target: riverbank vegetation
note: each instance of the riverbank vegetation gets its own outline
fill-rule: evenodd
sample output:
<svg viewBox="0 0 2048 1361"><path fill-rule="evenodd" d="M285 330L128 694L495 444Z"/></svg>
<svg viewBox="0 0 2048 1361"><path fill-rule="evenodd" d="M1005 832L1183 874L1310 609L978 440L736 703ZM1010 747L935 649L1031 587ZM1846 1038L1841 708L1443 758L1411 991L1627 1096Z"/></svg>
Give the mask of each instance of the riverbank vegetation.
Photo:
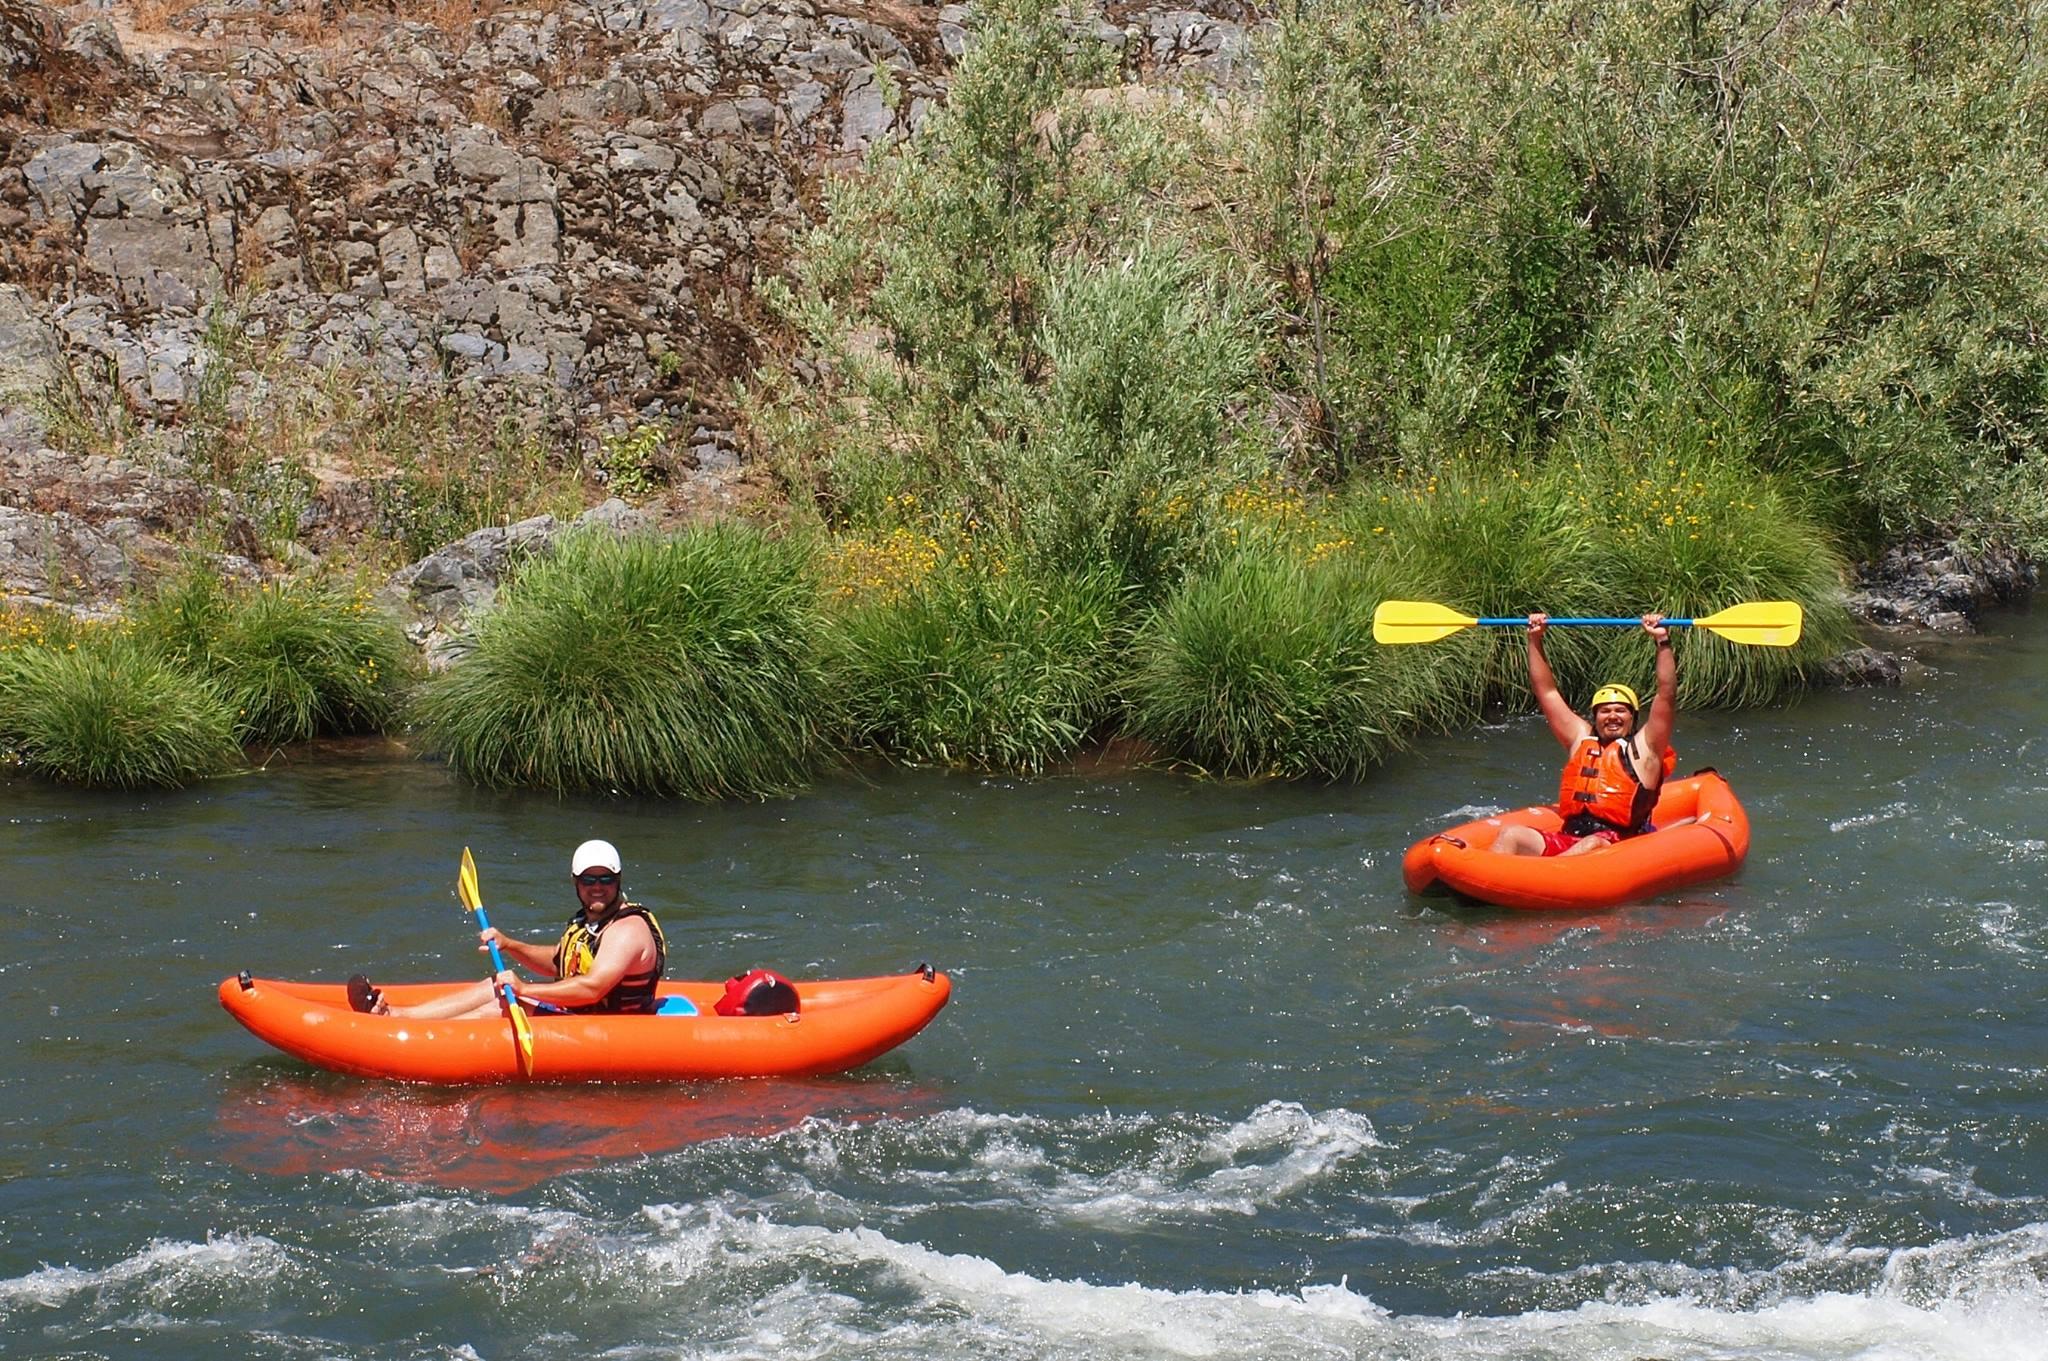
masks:
<svg viewBox="0 0 2048 1361"><path fill-rule="evenodd" d="M497 608L478 620L462 660L424 687L415 706L421 737L463 775L482 784L717 797L765 795L795 789L828 760L829 696L818 663L816 594L806 542L725 523L674 539L577 534L525 571Z"/></svg>
<svg viewBox="0 0 2048 1361"><path fill-rule="evenodd" d="M1259 30L1251 77L1224 89L1133 84L1114 49L1047 0L990 0L950 91L916 135L827 186L819 225L762 293L785 327L780 356L739 394L755 454L775 468L787 501L776 523L721 525L666 542L577 540L524 570L410 711L426 746L479 783L718 796L784 791L855 755L1039 771L1096 737L1139 735L1167 762L1225 775L1357 778L1409 737L1528 702L1519 633L1484 629L1420 648L1375 646L1368 620L1381 598L1431 599L1475 614L1704 614L1750 599L1794 599L1806 607L1807 637L1790 650L1679 636L1682 706L1748 705L1786 697L1854 639L1839 599L1845 560L1929 531L2047 554L2048 314L2048 77L2022 17L1995 3L1814 5L1290 3ZM394 689L347 692L329 667L332 712L250 701L226 648L190 640L185 613L211 603L170 588L133 613L165 665L230 697L243 741L334 724L399 725ZM1552 656L1568 692L1649 673L1640 634L1583 629L1553 636ZM35 751L10 703L5 741Z"/></svg>
<svg viewBox="0 0 2048 1361"><path fill-rule="evenodd" d="M386 614L372 607L368 590L316 580L294 580L235 587L205 568L191 567L165 580L127 612L133 631L172 665L214 684L233 707L236 739L245 744L274 744L387 730L399 719L412 652Z"/></svg>
<svg viewBox="0 0 2048 1361"><path fill-rule="evenodd" d="M325 582L231 583L197 565L186 567L136 599L119 619L87 622L54 610L0 609L0 752L31 773L73 783L129 788L175 786L232 768L261 749L306 738L387 730L398 722L412 669L411 651L392 619L372 606L366 591Z"/></svg>

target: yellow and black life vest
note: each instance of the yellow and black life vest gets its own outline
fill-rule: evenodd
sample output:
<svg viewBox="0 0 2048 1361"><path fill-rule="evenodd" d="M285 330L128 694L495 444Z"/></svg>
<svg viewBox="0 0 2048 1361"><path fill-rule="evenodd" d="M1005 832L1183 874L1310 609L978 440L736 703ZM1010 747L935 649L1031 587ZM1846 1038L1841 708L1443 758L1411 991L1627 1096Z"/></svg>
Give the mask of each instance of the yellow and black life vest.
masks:
<svg viewBox="0 0 2048 1361"><path fill-rule="evenodd" d="M623 901L600 922L592 924L581 908L566 926L553 957L557 977L564 979L589 973L593 966L603 932L624 917L637 916L645 920L655 943L656 959L653 970L624 976L608 995L598 1001L569 1009L578 1012L631 1013L654 1011L657 1005L656 988L665 968L666 948L664 933L651 911L640 905Z"/></svg>
<svg viewBox="0 0 2048 1361"><path fill-rule="evenodd" d="M1613 739L1604 743L1591 733L1573 745L1561 776L1557 806L1567 833L1582 835L1606 829L1632 837L1645 829L1657 800L1657 791L1643 786L1629 757L1630 738ZM1662 766L1667 777L1676 767L1675 751L1666 748Z"/></svg>

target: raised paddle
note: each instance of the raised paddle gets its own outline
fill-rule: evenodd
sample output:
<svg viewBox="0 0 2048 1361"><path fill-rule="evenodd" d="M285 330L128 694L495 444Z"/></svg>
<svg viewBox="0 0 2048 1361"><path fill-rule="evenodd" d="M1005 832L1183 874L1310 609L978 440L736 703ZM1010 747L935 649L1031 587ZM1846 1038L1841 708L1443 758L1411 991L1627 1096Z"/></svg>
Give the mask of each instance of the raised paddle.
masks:
<svg viewBox="0 0 2048 1361"><path fill-rule="evenodd" d="M1794 601L1769 601L1740 604L1701 618L1664 618L1664 626L1700 628L1740 644L1791 647L1799 639L1803 621L1803 608ZM1471 627L1523 627L1527 617L1472 617L1434 603L1390 600L1379 603L1373 617L1373 639L1382 644L1409 644L1434 642ZM1549 626L1639 627L1639 617L1567 617L1548 619Z"/></svg>
<svg viewBox="0 0 2048 1361"><path fill-rule="evenodd" d="M501 985L502 995L510 1017L523 1074L531 1078L533 1070L533 1038L528 1019L520 1005L512 986ZM464 846L458 883L461 901L474 915L480 930L490 930L488 918L481 900L476 868L470 850ZM494 975L505 970L505 965L495 940L488 943Z"/></svg>

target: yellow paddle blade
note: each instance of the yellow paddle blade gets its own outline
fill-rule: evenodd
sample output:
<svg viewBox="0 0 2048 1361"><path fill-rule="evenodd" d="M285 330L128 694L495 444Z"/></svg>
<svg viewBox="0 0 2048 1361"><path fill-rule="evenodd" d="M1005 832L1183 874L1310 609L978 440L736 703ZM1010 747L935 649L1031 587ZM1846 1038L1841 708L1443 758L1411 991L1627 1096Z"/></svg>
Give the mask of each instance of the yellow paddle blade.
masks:
<svg viewBox="0 0 2048 1361"><path fill-rule="evenodd" d="M1710 616L1694 619L1694 627L1707 630L1735 642L1751 645L1790 647L1800 639L1803 622L1803 608L1795 601L1767 601L1735 605Z"/></svg>
<svg viewBox="0 0 2048 1361"><path fill-rule="evenodd" d="M476 868L469 847L463 849L458 885L460 899L467 911L474 912L481 903L481 898Z"/></svg>
<svg viewBox="0 0 2048 1361"><path fill-rule="evenodd" d="M1382 602L1375 608L1372 627L1374 640L1382 644L1413 644L1437 641L1477 624L1476 618L1459 613L1444 606L1427 602L1388 600Z"/></svg>
<svg viewBox="0 0 2048 1361"><path fill-rule="evenodd" d="M534 1039L526 1013L513 997L508 995L505 1000L510 1015L515 1036L515 1041L523 1076L532 1077L534 1067Z"/></svg>

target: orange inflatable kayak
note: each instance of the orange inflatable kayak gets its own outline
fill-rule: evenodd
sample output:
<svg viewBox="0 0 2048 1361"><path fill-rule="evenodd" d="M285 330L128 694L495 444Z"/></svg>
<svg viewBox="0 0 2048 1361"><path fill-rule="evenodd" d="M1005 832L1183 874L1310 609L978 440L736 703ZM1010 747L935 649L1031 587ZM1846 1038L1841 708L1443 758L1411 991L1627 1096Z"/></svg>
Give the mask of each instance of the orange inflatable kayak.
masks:
<svg viewBox="0 0 2048 1361"><path fill-rule="evenodd" d="M723 982L664 982L659 989L664 1011L686 1014L570 1015L531 1012L534 1081L641 1081L819 1075L855 1068L902 1044L923 1029L948 1001L949 977L926 966L907 975L796 983L800 1010L790 1015L725 1017L711 1011L725 991ZM447 1084L510 1082L523 1079L511 1025L503 1016L472 1020L426 1020L354 1012L343 985L254 979L245 973L222 981L218 996L227 1011L264 1042L319 1066L362 1076ZM414 1005L467 984L390 984L381 991L394 1006Z"/></svg>
<svg viewBox="0 0 2048 1361"><path fill-rule="evenodd" d="M1451 892L1494 905L1527 910L1584 910L1643 900L1674 889L1732 874L1745 861L1750 839L1748 818L1725 780L1716 772L1706 771L1664 783L1651 822L1657 830L1577 856L1549 857L1496 854L1490 848L1504 827L1516 825L1557 832L1563 821L1553 806L1530 807L1458 825L1416 843L1404 856L1403 871L1408 890L1420 894Z"/></svg>

